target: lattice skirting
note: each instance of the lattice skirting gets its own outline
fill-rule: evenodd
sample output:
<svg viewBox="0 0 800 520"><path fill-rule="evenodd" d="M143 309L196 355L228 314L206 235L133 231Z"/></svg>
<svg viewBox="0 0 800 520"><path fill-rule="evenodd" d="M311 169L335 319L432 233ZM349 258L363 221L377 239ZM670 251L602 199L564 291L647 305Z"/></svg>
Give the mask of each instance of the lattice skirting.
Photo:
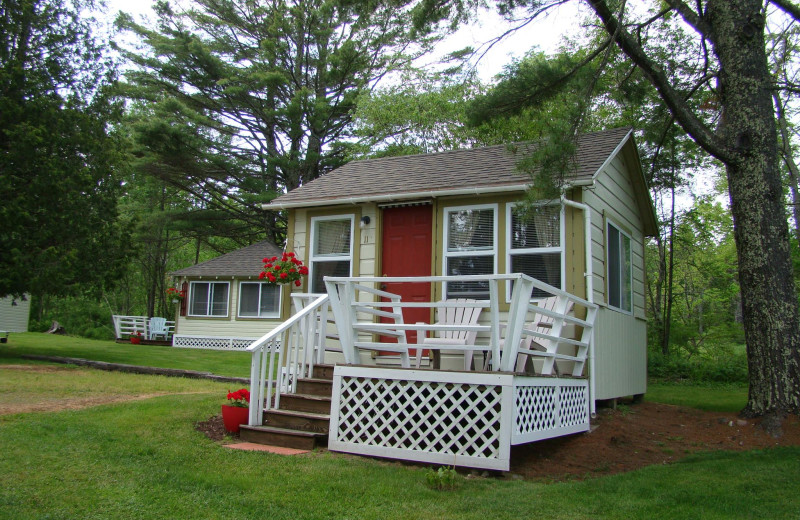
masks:
<svg viewBox="0 0 800 520"><path fill-rule="evenodd" d="M515 412L512 433L512 444L520 444L589 430L590 424L589 395L588 380L584 379L516 377L514 384L514 403Z"/></svg>
<svg viewBox="0 0 800 520"><path fill-rule="evenodd" d="M173 335L173 347L219 350L244 350L252 344L257 338L218 337L186 335Z"/></svg>
<svg viewBox="0 0 800 520"><path fill-rule="evenodd" d="M576 379L519 377L508 373L475 373L346 366L336 366L334 375L329 448L334 451L422 462L501 470L509 470L511 445L589 430L588 385L586 380Z"/></svg>

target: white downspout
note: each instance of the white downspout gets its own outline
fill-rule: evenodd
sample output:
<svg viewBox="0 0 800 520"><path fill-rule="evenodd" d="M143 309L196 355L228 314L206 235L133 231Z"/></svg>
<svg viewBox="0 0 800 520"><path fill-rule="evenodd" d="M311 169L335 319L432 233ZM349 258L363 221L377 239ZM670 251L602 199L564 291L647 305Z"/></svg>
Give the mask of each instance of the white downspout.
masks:
<svg viewBox="0 0 800 520"><path fill-rule="evenodd" d="M584 274L586 286L586 300L593 304L593 270L591 244L591 209L588 205L569 200L562 196L562 202L565 206L569 206L583 211L584 218L585 252L585 270ZM595 340L595 329L593 326L592 331L592 338L588 354L589 364L589 389L590 412L593 418L596 413L596 406L594 397L596 392L594 354Z"/></svg>

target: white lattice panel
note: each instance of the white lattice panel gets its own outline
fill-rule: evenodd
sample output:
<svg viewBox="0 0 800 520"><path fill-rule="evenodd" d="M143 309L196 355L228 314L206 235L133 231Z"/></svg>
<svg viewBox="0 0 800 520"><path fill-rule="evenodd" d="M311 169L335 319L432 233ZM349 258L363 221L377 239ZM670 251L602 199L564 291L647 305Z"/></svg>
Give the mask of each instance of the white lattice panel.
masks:
<svg viewBox="0 0 800 520"><path fill-rule="evenodd" d="M194 336L184 335L175 335L173 338L173 347L219 350L244 350L254 342L257 338L242 338L220 337Z"/></svg>
<svg viewBox="0 0 800 520"><path fill-rule="evenodd" d="M589 415L588 384L587 380L581 380L554 378L516 378L514 390L515 409L512 444L518 444L585 431L589 430Z"/></svg>
<svg viewBox="0 0 800 520"><path fill-rule="evenodd" d="M510 434L512 375L440 372L336 366L329 447L336 451L462 466L508 470L509 464Z"/></svg>

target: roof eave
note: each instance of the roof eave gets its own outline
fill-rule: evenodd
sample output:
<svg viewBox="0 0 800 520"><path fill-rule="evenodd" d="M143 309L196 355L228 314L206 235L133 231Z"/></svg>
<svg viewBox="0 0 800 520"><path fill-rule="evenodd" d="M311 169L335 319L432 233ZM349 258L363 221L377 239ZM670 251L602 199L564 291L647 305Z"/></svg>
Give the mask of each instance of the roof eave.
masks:
<svg viewBox="0 0 800 520"><path fill-rule="evenodd" d="M425 198L436 198L446 196L471 195L481 195L507 192L526 191L530 186L530 182L519 184L438 190L431 190L379 195L370 195L333 199L316 199L307 201L287 202L283 203L277 202L262 204L261 208L265 210L277 211L281 210L332 205L351 205L372 202L386 202Z"/></svg>

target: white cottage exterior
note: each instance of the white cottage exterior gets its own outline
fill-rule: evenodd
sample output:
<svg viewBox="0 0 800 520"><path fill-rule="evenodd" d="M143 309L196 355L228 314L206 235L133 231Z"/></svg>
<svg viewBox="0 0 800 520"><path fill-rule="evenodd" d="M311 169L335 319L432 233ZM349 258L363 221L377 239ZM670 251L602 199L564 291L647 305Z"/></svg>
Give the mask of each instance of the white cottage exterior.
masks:
<svg viewBox="0 0 800 520"><path fill-rule="evenodd" d="M518 145L516 154L501 146L353 162L275 200L265 208L288 210L289 234L287 247L308 263L312 271L305 292L324 293L322 278L325 274L344 276L413 276L523 273L599 305L593 371L597 401L646 392L646 341L644 241L658 231L655 213L641 170L632 130L623 128L581 136L576 155L576 171L568 180L569 186L563 199L548 206L536 225L540 243L524 244L513 236L521 227L512 210L529 186L529 177L517 173L516 165L525 149ZM463 218L466 212L487 223L480 246L456 244L460 238L449 232L455 219ZM412 257L420 264L414 272L393 264L398 254L391 250L391 240L399 241L403 250L411 242ZM388 219L397 219L399 227L429 229L429 235L395 238ZM325 240L333 231L349 233L349 247L327 251ZM507 311L511 291L508 284L501 289L501 312ZM440 291L430 295L433 301L453 297Z"/></svg>
<svg viewBox="0 0 800 520"><path fill-rule="evenodd" d="M27 332L28 328L31 302L29 293L21 297L13 297L9 296L0 298L0 331L4 333L7 332Z"/></svg>
<svg viewBox="0 0 800 520"><path fill-rule="evenodd" d="M330 449L373 455L507 470L511 445L587 430L595 401L646 393L646 326L644 284L644 242L657 231L655 214L642 173L631 129L616 129L581 136L566 190L561 200L545 201L527 218L514 210L530 185L528 176L517 174L516 164L534 145L500 146L352 162L274 200L266 209L288 211L288 247L311 268L302 293L293 294L295 313L248 348L253 354L250 431L263 431L284 420L281 402L295 401L298 384L305 388L316 382L315 365L333 364L330 408ZM412 369L411 357L425 361ZM470 341L447 340L466 335ZM463 316L480 316L468 323Z"/></svg>

